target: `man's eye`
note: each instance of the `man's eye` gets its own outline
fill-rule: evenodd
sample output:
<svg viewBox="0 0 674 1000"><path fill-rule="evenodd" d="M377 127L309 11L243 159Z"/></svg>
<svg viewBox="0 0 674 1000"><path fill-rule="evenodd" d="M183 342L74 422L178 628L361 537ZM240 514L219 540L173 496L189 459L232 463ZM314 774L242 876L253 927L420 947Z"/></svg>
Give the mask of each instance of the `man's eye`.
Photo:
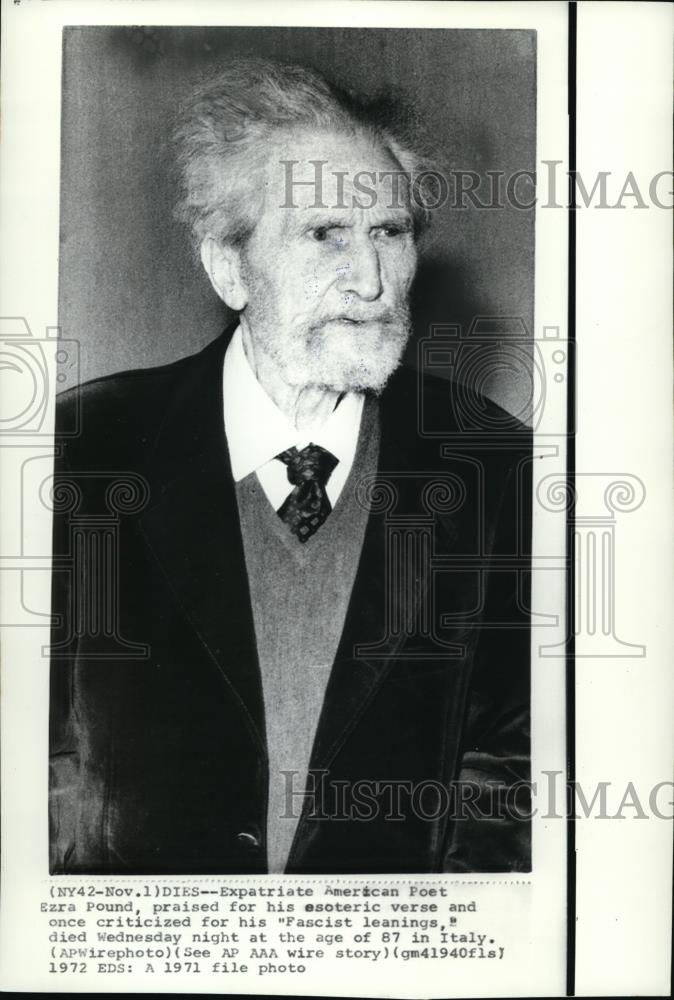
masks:
<svg viewBox="0 0 674 1000"><path fill-rule="evenodd" d="M344 231L340 227L334 226L320 226L312 228L309 232L310 236L313 241L321 243L328 243L335 247L343 247L346 243Z"/></svg>
<svg viewBox="0 0 674 1000"><path fill-rule="evenodd" d="M397 237L406 233L410 230L406 227L401 225L392 224L390 225L386 225L378 228L376 232L389 238Z"/></svg>

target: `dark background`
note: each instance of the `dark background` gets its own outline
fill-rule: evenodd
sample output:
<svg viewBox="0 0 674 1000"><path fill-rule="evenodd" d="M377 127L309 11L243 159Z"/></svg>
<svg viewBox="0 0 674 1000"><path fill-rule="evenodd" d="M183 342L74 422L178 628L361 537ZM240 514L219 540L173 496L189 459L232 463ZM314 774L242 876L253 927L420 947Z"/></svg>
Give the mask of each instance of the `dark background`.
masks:
<svg viewBox="0 0 674 1000"><path fill-rule="evenodd" d="M421 132L432 142L438 162L446 170L471 169L486 177L486 171L535 170L535 32L508 30L297 28L205 28L71 27L64 30L59 323L64 337L81 341L80 381L122 369L162 364L196 351L218 335L228 317L191 250L188 235L172 217L174 198L167 141L175 108L198 74L225 61L230 52L269 55L309 64L329 77L368 94L399 91L414 103ZM534 210L457 208L448 205L434 213L433 227L425 239L413 297L415 338L427 335L429 323L459 324L466 332L475 317L510 317L501 327L519 338L517 318L533 333L534 275ZM529 366L512 366L496 341L482 389L509 410L526 418L530 391ZM417 349L412 341L407 356L413 364Z"/></svg>

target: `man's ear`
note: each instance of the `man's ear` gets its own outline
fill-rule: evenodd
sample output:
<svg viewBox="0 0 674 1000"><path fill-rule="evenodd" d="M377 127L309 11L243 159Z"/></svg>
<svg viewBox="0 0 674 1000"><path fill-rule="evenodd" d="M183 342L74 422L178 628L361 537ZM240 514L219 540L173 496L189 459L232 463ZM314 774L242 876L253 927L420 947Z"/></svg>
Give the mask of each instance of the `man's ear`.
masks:
<svg viewBox="0 0 674 1000"><path fill-rule="evenodd" d="M242 311L248 303L248 293L241 275L241 264L240 251L228 245L224 245L215 240L212 236L207 236L202 242L200 250L202 263L215 291L228 307L236 311Z"/></svg>

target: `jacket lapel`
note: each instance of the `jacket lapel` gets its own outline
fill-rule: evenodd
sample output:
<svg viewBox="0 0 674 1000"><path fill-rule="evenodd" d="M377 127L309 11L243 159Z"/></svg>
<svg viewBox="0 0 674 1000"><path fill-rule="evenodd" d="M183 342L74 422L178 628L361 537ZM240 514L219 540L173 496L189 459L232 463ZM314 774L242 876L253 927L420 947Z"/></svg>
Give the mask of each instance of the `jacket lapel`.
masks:
<svg viewBox="0 0 674 1000"><path fill-rule="evenodd" d="M384 575L382 571L385 546L383 518L371 514L368 520L360 559L339 645L326 690L313 747L311 766L312 771L326 769L382 682L392 662L390 657L371 659L358 655L356 650L359 645L374 645L381 639L383 627L381 614L386 600Z"/></svg>
<svg viewBox="0 0 674 1000"><path fill-rule="evenodd" d="M231 334L231 328L198 355L186 362L186 369L177 381L156 443L152 466L152 502L140 519L140 529L184 611L244 715L251 734L265 754L263 700L248 582L235 489L224 429L222 390L222 368L225 350Z"/></svg>
<svg viewBox="0 0 674 1000"><path fill-rule="evenodd" d="M383 682L409 636L404 627L390 630L389 623L416 620L419 608L426 597L426 579L420 574L413 588L397 586L388 579L387 572L391 557L387 522L394 507L378 513L371 508L358 567L337 653L328 684L313 746L311 770L327 769ZM404 376L395 379L382 399L380 407L380 449L375 483L394 482L393 493L397 493L397 473L414 469L419 443L415 434L410 435L410 427L415 428L414 399L409 397L408 383ZM411 520L428 519L417 490L413 489L403 502Z"/></svg>

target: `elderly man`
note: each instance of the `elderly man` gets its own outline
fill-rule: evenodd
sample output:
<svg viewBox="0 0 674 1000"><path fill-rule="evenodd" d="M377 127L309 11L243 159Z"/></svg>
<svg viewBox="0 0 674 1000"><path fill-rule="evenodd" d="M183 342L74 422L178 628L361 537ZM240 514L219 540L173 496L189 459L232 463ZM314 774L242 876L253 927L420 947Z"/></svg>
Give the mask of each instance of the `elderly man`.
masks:
<svg viewBox="0 0 674 1000"><path fill-rule="evenodd" d="M344 93L307 68L240 58L201 88L188 105L177 133L183 188L180 214L190 227L213 289L239 319L205 350L171 365L100 378L65 394L58 403L51 715L51 872L69 873L406 872L529 869L528 826L513 808L513 789L528 776L529 665L526 584L511 565L527 542L528 437L519 426L507 444L488 430L504 422L497 406L472 396L485 428L461 435L450 385L398 368L410 331L408 296L416 265L418 239L430 216L417 178L423 166L397 129L383 125L373 106ZM418 431L420 404L455 444L448 450ZM79 413L80 436L58 435Z"/></svg>

